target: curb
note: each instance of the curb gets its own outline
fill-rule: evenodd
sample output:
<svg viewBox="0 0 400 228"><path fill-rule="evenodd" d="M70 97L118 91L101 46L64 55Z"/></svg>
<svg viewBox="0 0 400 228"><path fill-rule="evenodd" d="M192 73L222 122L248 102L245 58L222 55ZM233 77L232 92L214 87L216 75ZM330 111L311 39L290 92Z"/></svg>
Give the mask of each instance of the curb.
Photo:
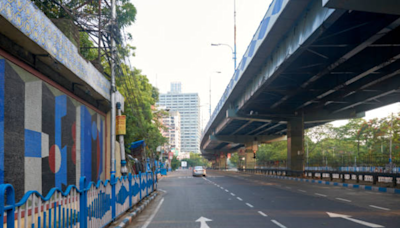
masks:
<svg viewBox="0 0 400 228"><path fill-rule="evenodd" d="M117 228L122 228L126 227L130 224L132 223L134 217L136 217L139 213L143 211L148 204L153 200L155 199L158 194L156 193L155 192L152 196L147 199L138 207L132 212L128 213L128 215L126 215L122 222L116 226L114 227Z"/></svg>
<svg viewBox="0 0 400 228"><path fill-rule="evenodd" d="M338 186L357 189L362 189L370 191L382 192L387 193L400 194L400 189L391 188L381 187L372 186L355 184L341 183L329 181L325 181L319 180L298 178L282 176L277 176L267 175L265 176L277 179L282 179L298 181L303 182L315 183L327 185Z"/></svg>

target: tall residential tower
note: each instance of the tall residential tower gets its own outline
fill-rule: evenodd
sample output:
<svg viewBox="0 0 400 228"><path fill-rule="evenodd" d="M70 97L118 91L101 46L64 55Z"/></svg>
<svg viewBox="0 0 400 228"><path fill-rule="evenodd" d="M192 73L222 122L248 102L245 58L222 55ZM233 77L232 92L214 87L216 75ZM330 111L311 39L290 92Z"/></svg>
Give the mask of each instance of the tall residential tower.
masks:
<svg viewBox="0 0 400 228"><path fill-rule="evenodd" d="M160 94L159 101L157 104L159 106L164 106L172 111L177 111L180 113L181 127L181 152L192 152L199 153L200 151L199 147L200 133L200 111L199 106L200 102L198 93L181 93L181 84L175 82L171 84L171 89L172 91L165 94Z"/></svg>

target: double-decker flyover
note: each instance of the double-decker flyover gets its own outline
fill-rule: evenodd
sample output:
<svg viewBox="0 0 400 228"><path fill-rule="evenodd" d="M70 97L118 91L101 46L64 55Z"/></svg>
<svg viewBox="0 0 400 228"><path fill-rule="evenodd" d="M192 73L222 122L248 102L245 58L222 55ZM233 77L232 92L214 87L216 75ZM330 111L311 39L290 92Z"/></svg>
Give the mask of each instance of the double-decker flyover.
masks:
<svg viewBox="0 0 400 228"><path fill-rule="evenodd" d="M246 168L253 168L255 164L253 153L257 148L257 144L287 138L288 146L287 168L293 170L302 170L304 153L304 129L340 119L346 119L363 116L366 111L399 101L400 83L400 1L392 0L354 0L350 1L340 0L274 0L270 6L239 65L214 111L201 139L201 150L204 156L211 160L218 160L220 166L224 166L226 153L237 152L239 148L245 147Z"/></svg>

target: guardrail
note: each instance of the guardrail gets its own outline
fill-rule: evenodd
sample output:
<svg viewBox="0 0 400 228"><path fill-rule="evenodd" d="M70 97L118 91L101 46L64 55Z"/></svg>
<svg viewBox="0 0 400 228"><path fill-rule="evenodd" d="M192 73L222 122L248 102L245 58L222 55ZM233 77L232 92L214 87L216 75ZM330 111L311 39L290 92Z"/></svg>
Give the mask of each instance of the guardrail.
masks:
<svg viewBox="0 0 400 228"><path fill-rule="evenodd" d="M110 180L94 182L87 182L85 177L81 177L79 187L72 185L68 186L64 192L58 188L52 188L46 196L42 196L38 191L28 191L18 203L15 203L15 197L13 185L7 184L0 184L0 218L3 223L3 227L11 228L18 227L43 228L50 227L67 227L98 228L105 227L126 211L152 192L157 189L157 176L149 172L136 175L129 174L129 175L117 179L113 174Z"/></svg>
<svg viewBox="0 0 400 228"><path fill-rule="evenodd" d="M340 179L343 183L347 180L354 180L357 184L361 181L372 182L373 186L380 182L387 183L391 183L392 187L396 187L400 182L400 173L387 173L365 172L343 171L308 171L310 170L302 171L298 171L278 169L238 169L239 171L258 174L272 175L285 176L307 177L323 179L324 178L329 178L331 182L334 179Z"/></svg>

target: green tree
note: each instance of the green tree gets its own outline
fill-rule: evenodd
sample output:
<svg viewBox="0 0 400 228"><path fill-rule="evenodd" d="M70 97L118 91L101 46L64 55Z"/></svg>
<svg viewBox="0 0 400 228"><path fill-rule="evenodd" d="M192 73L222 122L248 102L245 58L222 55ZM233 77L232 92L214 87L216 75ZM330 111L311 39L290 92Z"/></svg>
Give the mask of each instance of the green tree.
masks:
<svg viewBox="0 0 400 228"><path fill-rule="evenodd" d="M173 156L173 159L171 161L171 166L172 170L176 170L180 165L180 161L178 160L176 156Z"/></svg>

